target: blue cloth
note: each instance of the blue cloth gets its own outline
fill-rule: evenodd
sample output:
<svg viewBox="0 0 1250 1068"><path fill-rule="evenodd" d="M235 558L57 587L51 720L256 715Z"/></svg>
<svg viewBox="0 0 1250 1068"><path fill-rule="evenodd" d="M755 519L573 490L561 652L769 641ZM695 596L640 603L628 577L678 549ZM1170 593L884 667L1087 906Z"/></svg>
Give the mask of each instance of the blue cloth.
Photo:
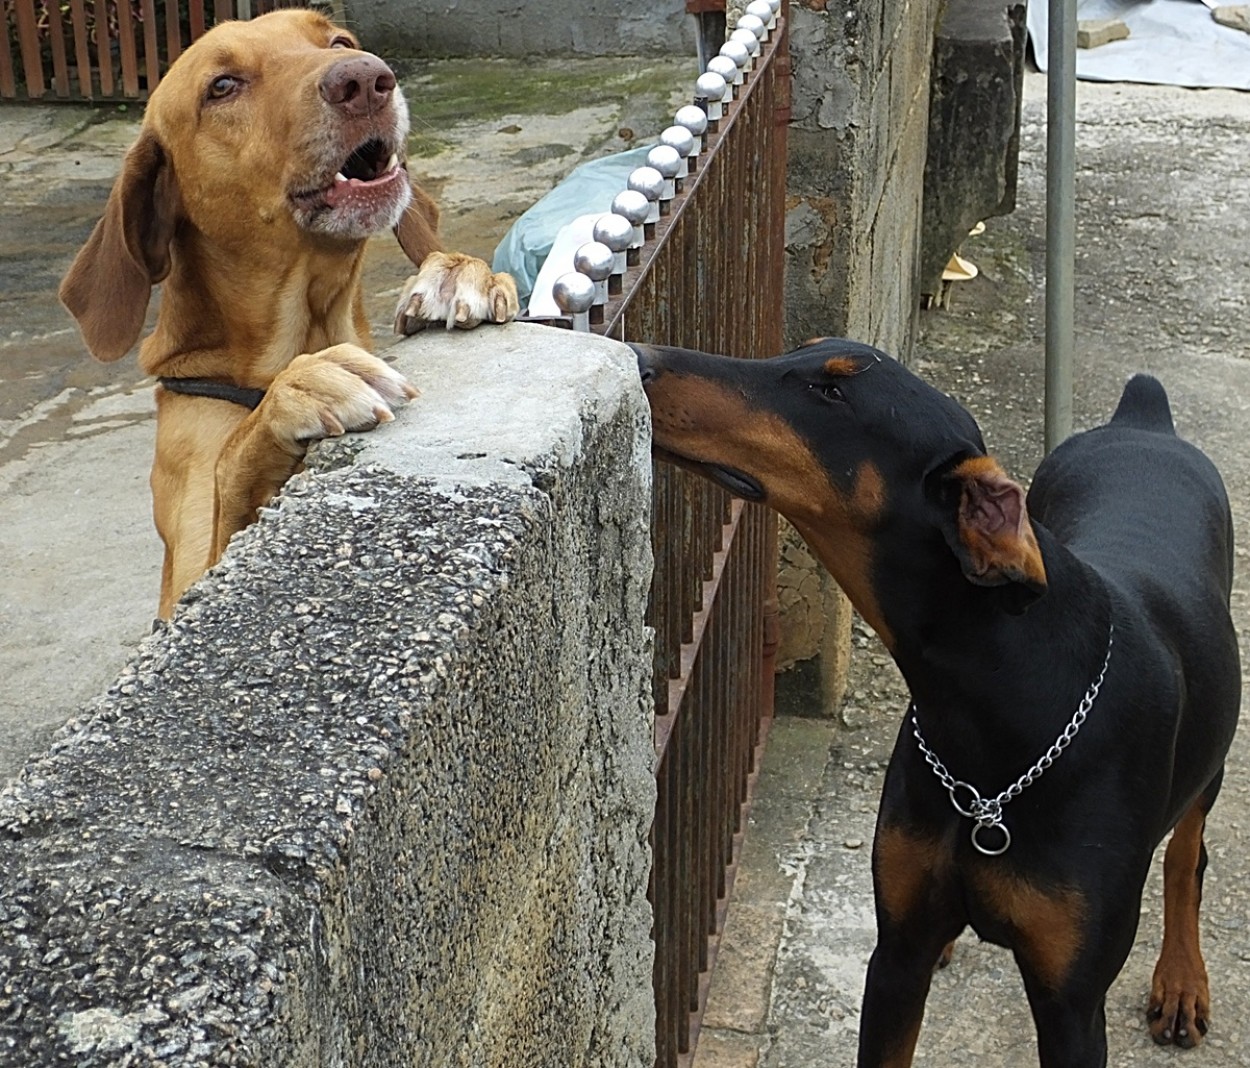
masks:
<svg viewBox="0 0 1250 1068"><path fill-rule="evenodd" d="M581 164L553 189L518 218L496 248L493 257L493 271L511 273L517 284L521 307L527 305L536 278L560 228L581 214L610 211L613 199L627 188L628 179L633 170L646 164L646 157L653 144L643 146Z"/></svg>

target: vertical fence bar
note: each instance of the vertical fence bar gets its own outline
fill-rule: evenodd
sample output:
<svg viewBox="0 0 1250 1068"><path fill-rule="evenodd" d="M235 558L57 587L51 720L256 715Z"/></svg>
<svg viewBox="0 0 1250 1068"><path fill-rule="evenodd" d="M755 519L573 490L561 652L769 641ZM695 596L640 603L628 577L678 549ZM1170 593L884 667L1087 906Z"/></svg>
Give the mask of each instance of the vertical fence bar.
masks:
<svg viewBox="0 0 1250 1068"><path fill-rule="evenodd" d="M105 0L95 0L93 7L95 19L95 55L99 81L100 95L107 98L114 94L114 81L112 64L108 12L108 5Z"/></svg>
<svg viewBox="0 0 1250 1068"><path fill-rule="evenodd" d="M89 100L95 95L91 75L90 42L87 24L84 0L70 0L70 19L72 24L78 95Z"/></svg>
<svg viewBox="0 0 1250 1068"><path fill-rule="evenodd" d="M64 99L70 96L70 87L67 52L65 44L63 15L60 2L49 2L46 7L48 19L48 33L53 72L53 88L57 97Z"/></svg>
<svg viewBox="0 0 1250 1068"><path fill-rule="evenodd" d="M37 22L33 0L15 0L14 7L17 35L21 52L23 75L25 80L27 95L30 99L37 99L43 96L46 89L38 37Z"/></svg>
<svg viewBox="0 0 1250 1068"><path fill-rule="evenodd" d="M125 96L131 98L138 98L140 94L138 53L137 49L134 16L129 0L122 0L115 4L118 15L118 44L121 73L122 91Z"/></svg>
<svg viewBox="0 0 1250 1068"><path fill-rule="evenodd" d="M179 10L179 0L165 0L164 7L165 35L165 69L177 59L182 49L182 31L181 18Z"/></svg>
<svg viewBox="0 0 1250 1068"><path fill-rule="evenodd" d="M14 67L12 50L13 46L9 29L8 12L0 7L0 56L0 98L14 99L17 95L16 72Z"/></svg>
<svg viewBox="0 0 1250 1068"><path fill-rule="evenodd" d="M188 11L190 38L192 42L204 35L207 29L205 6L205 0L189 0Z"/></svg>
<svg viewBox="0 0 1250 1068"><path fill-rule="evenodd" d="M150 94L158 83L162 73L160 51L158 45L158 31L156 13L156 6L154 0L141 0L143 31L144 68L146 77L146 92ZM124 1L121 6L127 6Z"/></svg>

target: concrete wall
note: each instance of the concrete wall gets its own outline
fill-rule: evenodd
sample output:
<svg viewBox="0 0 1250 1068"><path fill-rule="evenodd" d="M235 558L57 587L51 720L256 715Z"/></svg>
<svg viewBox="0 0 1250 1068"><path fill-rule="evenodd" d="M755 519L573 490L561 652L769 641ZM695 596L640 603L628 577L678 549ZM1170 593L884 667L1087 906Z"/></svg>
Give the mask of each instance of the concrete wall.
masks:
<svg viewBox="0 0 1250 1068"><path fill-rule="evenodd" d="M341 0L348 21L369 47L389 56L512 56L695 55L695 20L685 12L685 0L649 0L624 4L617 0Z"/></svg>
<svg viewBox="0 0 1250 1068"><path fill-rule="evenodd" d="M786 302L788 344L823 335L847 336L876 345L905 361L910 354L917 326L921 219L929 108L930 61L941 0L791 0L792 118L789 133ZM781 709L812 714L832 711L840 699L851 617L845 598L788 527L783 530L779 596L783 611L779 664L792 666L779 680L778 697Z"/></svg>
<svg viewBox="0 0 1250 1068"><path fill-rule="evenodd" d="M18 1065L452 1065L650 1066L654 1054L647 834L654 803L647 633L641 623L650 574L648 421L632 355L621 346L535 326L422 335L393 351L423 393L394 424L320 448L274 509L238 539L169 625L146 641L119 680L0 796L0 1063Z"/></svg>

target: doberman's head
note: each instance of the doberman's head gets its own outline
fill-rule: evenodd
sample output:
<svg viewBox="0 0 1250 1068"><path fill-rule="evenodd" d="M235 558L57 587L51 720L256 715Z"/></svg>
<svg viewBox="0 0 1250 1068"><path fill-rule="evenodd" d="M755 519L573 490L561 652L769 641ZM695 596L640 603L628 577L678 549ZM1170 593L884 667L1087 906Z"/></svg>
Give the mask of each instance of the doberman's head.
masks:
<svg viewBox="0 0 1250 1068"><path fill-rule="evenodd" d="M655 455L712 479L737 496L771 505L795 526L865 618L892 648L897 602L928 593L936 598L973 586L998 588L1001 606L1017 612L1045 589L1045 570L1020 488L987 453L974 418L963 407L875 349L842 339L818 339L784 356L763 360L740 360L674 348L635 345L641 376L651 406Z"/></svg>

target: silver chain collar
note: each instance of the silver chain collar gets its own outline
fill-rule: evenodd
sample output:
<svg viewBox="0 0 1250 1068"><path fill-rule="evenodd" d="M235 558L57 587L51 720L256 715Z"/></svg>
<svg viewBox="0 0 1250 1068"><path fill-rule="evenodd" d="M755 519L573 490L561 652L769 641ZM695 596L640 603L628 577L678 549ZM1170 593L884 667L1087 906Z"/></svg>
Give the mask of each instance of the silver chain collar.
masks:
<svg viewBox="0 0 1250 1068"><path fill-rule="evenodd" d="M1106 655L1101 669L1085 694L1071 720L1045 754L1013 784L993 798L983 798L978 790L969 783L955 779L925 741L919 727L914 700L911 707L913 732L923 756L949 794L953 806L960 815L975 821L970 837L974 847L986 857L1004 854L1011 844L1011 833L1003 821L1002 807L1018 796L1050 767L1075 738L1096 700L1111 659L1114 629L1112 624L1109 629ZM979 836L990 829L1000 832L1003 841L997 847L987 846L980 841ZM960 790L965 791L966 805L961 803Z"/></svg>

